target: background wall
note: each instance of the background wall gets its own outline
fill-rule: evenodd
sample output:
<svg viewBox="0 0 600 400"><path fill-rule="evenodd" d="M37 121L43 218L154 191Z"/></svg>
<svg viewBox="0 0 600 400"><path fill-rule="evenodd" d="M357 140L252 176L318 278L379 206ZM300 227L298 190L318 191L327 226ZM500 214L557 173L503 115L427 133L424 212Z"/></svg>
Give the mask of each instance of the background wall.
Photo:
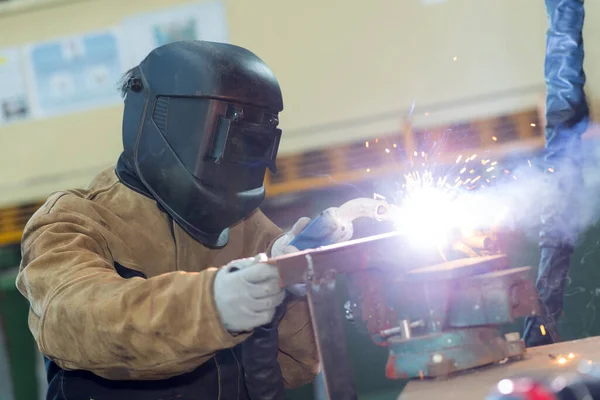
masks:
<svg viewBox="0 0 600 400"><path fill-rule="evenodd" d="M413 118L416 126L511 111L534 104L543 90L543 60L546 23L543 2L514 0L451 0L428 7L418 0L385 1L306 0L302 2L270 0L226 0L226 6L231 42L250 48L266 61L277 74L284 92L286 108L281 119L286 136L282 144L282 153L296 152L396 130L400 119L415 102ZM61 188L85 185L98 170L113 163L120 149L120 106L60 117L0 127L0 205L46 196L48 192ZM28 12L0 14L0 46L20 44L103 28L120 22L122 18L137 13L165 8L166 3L159 0L71 0ZM588 2L587 36L597 35L600 25L600 3ZM588 70L598 69L600 58L598 47L588 46ZM600 93L600 80L590 76L590 90ZM184 4L184 0L171 0L168 5ZM463 106L464 99L470 99L468 106Z"/></svg>
<svg viewBox="0 0 600 400"><path fill-rule="evenodd" d="M281 154L289 154L374 137L399 130L400 119L409 114L416 127L480 118L507 113L535 106L543 93L543 60L545 43L546 18L543 1L521 0L450 0L426 7L421 0L318 0L290 1L268 0L225 0L231 42L251 49L267 62L277 75L284 93L286 108L281 118L285 133ZM44 198L50 191L77 186L85 186L97 171L112 164L120 152L121 107L116 106L65 116L0 127L0 206ZM52 3L45 7L24 12L0 12L0 46L17 45L105 28L119 23L124 17L190 2L186 0L63 0ZM599 334L600 323L595 314L600 289L596 287L599 257L597 240L600 230L596 225L585 235L575 257L561 330L566 339ZM22 399L31 399L35 386L35 349L26 327L26 301L14 290L14 276L6 276L0 283L0 316L18 322L5 329L4 339L18 356L12 356L12 370L29 370L14 378ZM384 348L373 348L369 339L349 327L348 332L359 387L363 392L390 391L379 398L393 399L404 383L384 380L383 367L387 355ZM600 91L600 47L592 41L600 36L600 1L588 1L586 25L586 69L589 75L587 89L593 105ZM534 240L516 240L511 256L514 265L537 265L538 251ZM314 193L309 216L327 207L340 204L343 194ZM298 215L287 208L278 217L282 224L294 222ZM18 249L7 263L18 264ZM310 398L308 392L301 392L297 398ZM356 190L346 195L353 198Z"/></svg>

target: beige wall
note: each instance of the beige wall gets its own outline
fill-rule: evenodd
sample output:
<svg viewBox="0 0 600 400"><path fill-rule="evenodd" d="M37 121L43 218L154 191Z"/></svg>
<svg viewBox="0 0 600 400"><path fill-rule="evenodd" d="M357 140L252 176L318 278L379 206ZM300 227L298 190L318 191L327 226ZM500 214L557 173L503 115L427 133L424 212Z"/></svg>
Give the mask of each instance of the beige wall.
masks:
<svg viewBox="0 0 600 400"><path fill-rule="evenodd" d="M282 144L282 152L292 152L380 134L397 129L403 111L416 102L414 118L417 125L498 113L535 105L543 84L543 58L545 42L546 17L542 0L450 0L437 6L423 6L420 0L225 0L231 42L251 49L267 62L276 73L284 92L286 109L281 118L286 135ZM110 165L118 156L120 145L120 106L0 128L0 204L41 197L56 189L85 184L98 168ZM53 7L11 15L0 15L0 46L19 44L116 25L125 16L187 2L180 0L81 0ZM599 37L600 2L588 2L587 37ZM591 78L600 61L597 42L588 46L588 66L592 87L600 89L600 79ZM460 107L460 99L490 95L499 92L510 92L508 96L483 98ZM424 114L434 105L443 102L456 103L454 107ZM373 118L340 127L323 125L355 119ZM526 94L516 89L532 87Z"/></svg>

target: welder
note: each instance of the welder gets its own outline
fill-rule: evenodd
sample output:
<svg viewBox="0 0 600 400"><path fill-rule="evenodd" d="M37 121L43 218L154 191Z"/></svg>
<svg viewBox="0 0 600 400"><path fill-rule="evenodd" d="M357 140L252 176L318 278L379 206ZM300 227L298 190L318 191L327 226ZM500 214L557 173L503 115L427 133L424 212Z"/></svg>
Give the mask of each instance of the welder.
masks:
<svg viewBox="0 0 600 400"><path fill-rule="evenodd" d="M67 400L202 399L238 400L283 399L283 390L311 382L317 373L318 357L306 299L301 288L280 288L278 272L264 258L297 250L289 244L310 220L302 218L286 235L258 209L265 196L264 178L267 167L274 172L281 133L278 116L283 108L282 93L273 72L254 53L234 45L197 41L180 41L157 48L125 75L122 84L124 107L122 130L123 151L115 166L100 173L87 189L53 193L27 224L22 241L23 259L16 285L30 303L29 327L46 361L49 387L46 398Z"/></svg>

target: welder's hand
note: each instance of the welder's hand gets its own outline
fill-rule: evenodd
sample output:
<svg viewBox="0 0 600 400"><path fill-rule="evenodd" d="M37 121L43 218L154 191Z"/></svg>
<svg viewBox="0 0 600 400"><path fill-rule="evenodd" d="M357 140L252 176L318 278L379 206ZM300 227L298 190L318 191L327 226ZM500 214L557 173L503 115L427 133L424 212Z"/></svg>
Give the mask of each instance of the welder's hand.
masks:
<svg viewBox="0 0 600 400"><path fill-rule="evenodd" d="M252 258L235 260L220 269L217 273L214 283L214 298L222 322L225 328L232 333L236 333L248 331L271 322L277 306L282 303L285 297L285 292L279 285L279 275L275 266L263 262L267 259L265 253Z"/></svg>
<svg viewBox="0 0 600 400"><path fill-rule="evenodd" d="M306 217L302 217L295 223L291 230L286 233L274 242L271 249L271 253L272 257L275 257L296 252L298 251L298 249L290 245L291 241L300 233L302 232L311 221L311 219Z"/></svg>
<svg viewBox="0 0 600 400"><path fill-rule="evenodd" d="M272 256L275 257L286 254L289 254L300 251L289 244L311 221L311 219L306 217L301 217L294 225L291 230L275 241L271 249ZM296 296L302 297L306 295L306 289L305 284L295 284L293 285L289 285L286 289L288 292Z"/></svg>

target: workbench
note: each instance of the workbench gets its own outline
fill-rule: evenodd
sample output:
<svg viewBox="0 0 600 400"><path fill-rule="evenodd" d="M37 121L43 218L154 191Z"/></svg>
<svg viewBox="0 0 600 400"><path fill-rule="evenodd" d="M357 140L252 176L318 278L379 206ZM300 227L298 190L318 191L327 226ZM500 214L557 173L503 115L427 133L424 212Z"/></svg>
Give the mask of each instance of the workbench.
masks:
<svg viewBox="0 0 600 400"><path fill-rule="evenodd" d="M524 374L557 371L574 372L582 360L588 360L597 361L600 357L600 337L592 337L585 339L560 343L528 349L524 360L494 365L464 372L448 379L424 380L411 381L402 392L398 400L427 400L431 399L458 400L483 400L494 386L502 379ZM563 355L566 363L560 364L556 359ZM573 354L575 358L569 359L568 354Z"/></svg>

